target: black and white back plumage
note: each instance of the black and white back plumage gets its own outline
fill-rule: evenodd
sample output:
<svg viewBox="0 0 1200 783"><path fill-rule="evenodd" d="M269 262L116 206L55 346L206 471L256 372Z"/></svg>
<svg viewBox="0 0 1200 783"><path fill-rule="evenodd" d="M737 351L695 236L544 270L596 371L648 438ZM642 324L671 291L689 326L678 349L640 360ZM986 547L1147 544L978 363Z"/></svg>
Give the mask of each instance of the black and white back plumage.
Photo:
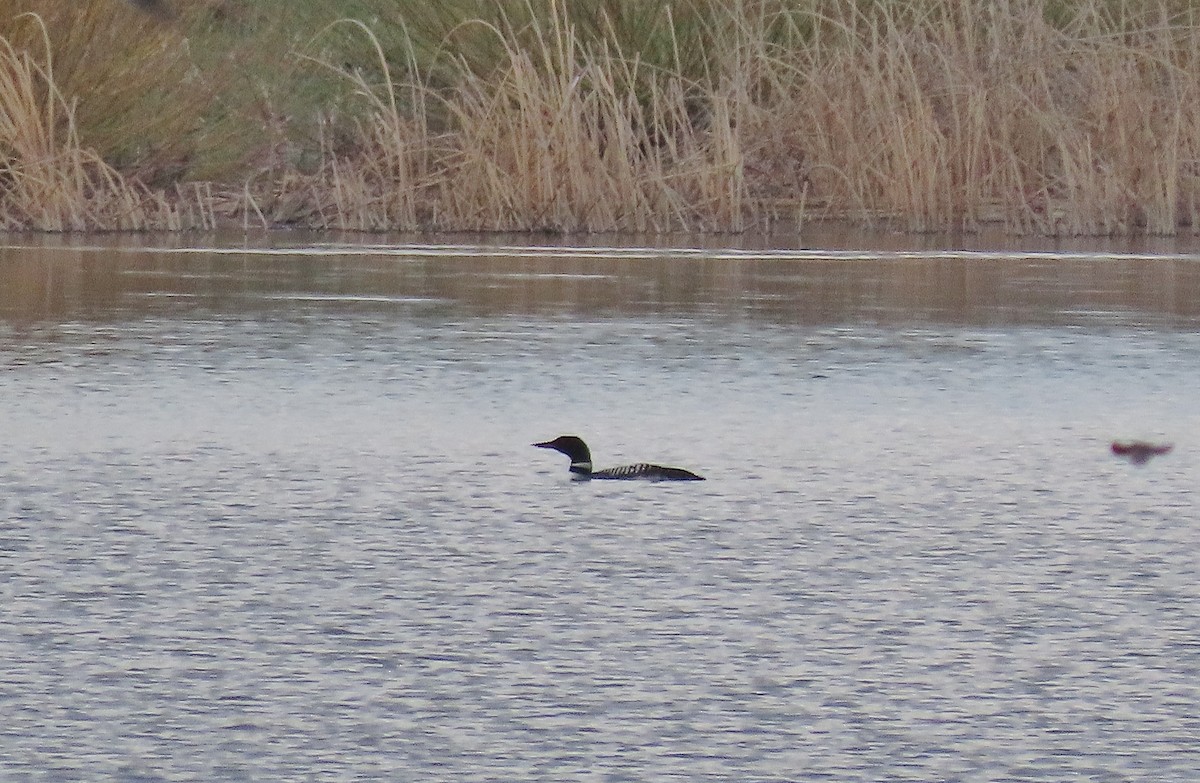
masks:
<svg viewBox="0 0 1200 783"><path fill-rule="evenodd" d="M568 456L571 460L570 470L577 479L643 480L664 481L689 481L704 480L703 477L682 468L670 467L646 463L641 463L593 471L590 452L585 442L577 436L563 435L551 441L532 444L537 447L556 450Z"/></svg>
<svg viewBox="0 0 1200 783"><path fill-rule="evenodd" d="M703 478L685 469L663 466L646 463L639 463L616 467L591 472L590 478L597 479L638 479L661 480L703 480Z"/></svg>

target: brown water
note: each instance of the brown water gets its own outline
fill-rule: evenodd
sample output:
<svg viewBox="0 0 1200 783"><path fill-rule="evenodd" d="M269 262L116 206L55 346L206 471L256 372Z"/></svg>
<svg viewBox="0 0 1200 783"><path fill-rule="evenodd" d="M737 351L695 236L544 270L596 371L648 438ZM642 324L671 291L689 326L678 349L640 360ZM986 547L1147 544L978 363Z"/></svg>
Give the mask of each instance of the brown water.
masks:
<svg viewBox="0 0 1200 783"><path fill-rule="evenodd" d="M828 240L820 250L322 244L278 236L273 247L152 248L127 244L0 249L0 402L6 448L0 463L0 715L0 778L15 780L1065 780L1195 781L1200 768L1200 637L1196 482L1200 444L1200 258L1171 248L987 250ZM598 466L651 459L704 473L703 484L570 483L565 458L528 446L564 432L588 438ZM1138 469L1108 454L1112 438L1173 441L1175 451Z"/></svg>

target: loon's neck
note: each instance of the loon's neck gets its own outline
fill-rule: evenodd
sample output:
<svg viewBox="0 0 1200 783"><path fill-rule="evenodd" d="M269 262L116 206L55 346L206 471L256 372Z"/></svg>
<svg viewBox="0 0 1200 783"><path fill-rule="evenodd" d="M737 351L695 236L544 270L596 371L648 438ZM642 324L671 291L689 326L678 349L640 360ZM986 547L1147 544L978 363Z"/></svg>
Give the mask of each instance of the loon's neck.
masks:
<svg viewBox="0 0 1200 783"><path fill-rule="evenodd" d="M577 478L590 478L593 471L592 463L589 461L573 461L570 466L569 470Z"/></svg>

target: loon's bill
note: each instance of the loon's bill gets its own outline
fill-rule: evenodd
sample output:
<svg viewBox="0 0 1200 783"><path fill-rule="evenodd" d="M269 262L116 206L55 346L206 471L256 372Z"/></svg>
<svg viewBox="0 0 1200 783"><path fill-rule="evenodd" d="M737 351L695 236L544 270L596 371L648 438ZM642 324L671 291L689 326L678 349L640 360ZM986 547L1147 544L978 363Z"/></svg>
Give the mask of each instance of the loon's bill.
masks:
<svg viewBox="0 0 1200 783"><path fill-rule="evenodd" d="M564 435L550 441L531 444L536 447L552 449L568 456L571 460L570 470L574 477L581 479L615 479L620 480L639 479L661 481L689 481L704 480L703 477L684 469L645 463L641 463L593 471L590 450L581 438L571 435Z"/></svg>

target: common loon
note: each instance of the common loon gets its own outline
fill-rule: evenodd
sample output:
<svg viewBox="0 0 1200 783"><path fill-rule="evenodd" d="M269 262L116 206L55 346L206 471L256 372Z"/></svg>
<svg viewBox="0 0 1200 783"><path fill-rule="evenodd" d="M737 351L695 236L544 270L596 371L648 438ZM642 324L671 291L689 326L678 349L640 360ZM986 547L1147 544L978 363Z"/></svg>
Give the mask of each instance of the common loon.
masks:
<svg viewBox="0 0 1200 783"><path fill-rule="evenodd" d="M1111 445L1112 454L1128 459L1132 464L1139 465L1145 464L1153 457L1167 454L1173 450L1173 444L1153 444L1141 441L1125 442L1114 441Z"/></svg>
<svg viewBox="0 0 1200 783"><path fill-rule="evenodd" d="M532 444L537 447L556 450L568 456L571 460L570 470L576 479L632 479L689 481L704 480L703 477L684 469L644 463L640 463L594 471L589 448L581 438L571 435L564 435L550 441Z"/></svg>

